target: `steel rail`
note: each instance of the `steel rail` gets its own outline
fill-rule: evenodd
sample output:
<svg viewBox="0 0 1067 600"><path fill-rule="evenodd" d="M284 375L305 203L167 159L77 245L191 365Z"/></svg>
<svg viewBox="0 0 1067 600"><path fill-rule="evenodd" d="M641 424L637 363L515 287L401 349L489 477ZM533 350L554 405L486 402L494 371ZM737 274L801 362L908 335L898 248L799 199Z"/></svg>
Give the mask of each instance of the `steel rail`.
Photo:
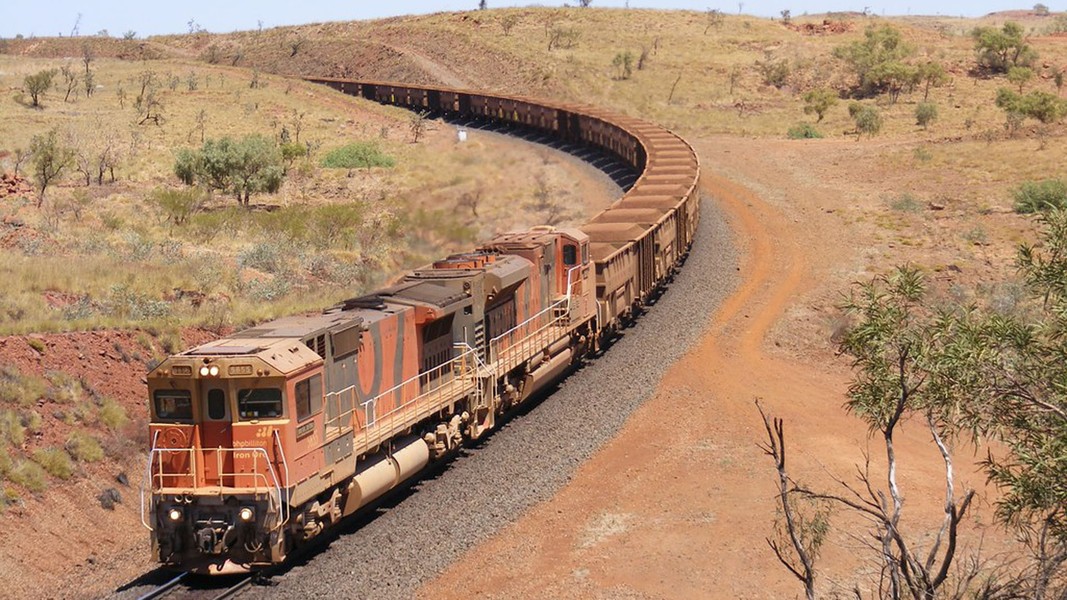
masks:
<svg viewBox="0 0 1067 600"><path fill-rule="evenodd" d="M177 586L190 572L186 571L178 575L169 581L149 592L139 597L138 600L152 600L160 597L167 593Z"/></svg>

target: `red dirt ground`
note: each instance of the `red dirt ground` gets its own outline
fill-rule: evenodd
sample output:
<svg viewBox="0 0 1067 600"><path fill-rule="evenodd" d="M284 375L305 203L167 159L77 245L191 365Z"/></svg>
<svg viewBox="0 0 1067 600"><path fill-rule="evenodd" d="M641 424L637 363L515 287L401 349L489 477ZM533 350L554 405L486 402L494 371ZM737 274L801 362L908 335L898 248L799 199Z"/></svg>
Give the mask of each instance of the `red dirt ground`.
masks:
<svg viewBox="0 0 1067 600"><path fill-rule="evenodd" d="M753 400L760 399L768 411L785 419L791 474L814 486L832 486L828 472L849 479L866 443L864 423L842 411L849 375L846 361L832 353L827 322L801 310L864 267L860 250L871 242L856 231L835 226L832 207L842 200L833 183L800 167L783 170L783 155L798 147L787 142L734 142L697 144L706 170L705 189L720 201L744 254L741 285L711 319L711 327L701 342L665 376L652 398L632 416L622 432L582 467L568 486L464 557L420 592L424 598L766 598L802 596L803 588L778 564L766 543L775 513L775 476L772 462L758 447L765 434ZM909 423L898 438L909 532L936 531L943 479L942 467L923 427ZM864 527L848 515L833 514L834 531L823 550L820 595L847 591L853 582L868 582L871 565L860 560ZM982 486L984 478L966 456L957 461L957 485ZM874 471L885 453L872 441ZM751 190L768 190L765 197Z"/></svg>

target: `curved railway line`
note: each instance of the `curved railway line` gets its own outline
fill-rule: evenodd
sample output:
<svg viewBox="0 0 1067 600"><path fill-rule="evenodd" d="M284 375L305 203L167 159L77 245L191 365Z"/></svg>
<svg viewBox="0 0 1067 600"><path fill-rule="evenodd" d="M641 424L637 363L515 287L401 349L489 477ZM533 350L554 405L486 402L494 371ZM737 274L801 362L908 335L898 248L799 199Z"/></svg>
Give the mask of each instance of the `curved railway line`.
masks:
<svg viewBox="0 0 1067 600"><path fill-rule="evenodd" d="M204 573L223 573L281 564L291 550L393 490L494 429L523 404L606 346L647 306L653 303L687 257L700 220L699 161L690 145L671 132L638 119L590 107L450 89L388 83L311 78L341 92L461 122L473 120L521 130L528 139L577 147L587 146L614 158L597 165L625 189L623 197L574 231L543 227L498 236L472 253L452 256L407 277L400 284L366 297L351 299L317 316L289 317L171 357L148 375L152 398L151 449L145 484L150 496L144 521L152 533L154 555L164 564ZM397 354L390 373L381 356ZM322 384L323 398L307 390ZM404 326L405 312L419 324Z"/></svg>

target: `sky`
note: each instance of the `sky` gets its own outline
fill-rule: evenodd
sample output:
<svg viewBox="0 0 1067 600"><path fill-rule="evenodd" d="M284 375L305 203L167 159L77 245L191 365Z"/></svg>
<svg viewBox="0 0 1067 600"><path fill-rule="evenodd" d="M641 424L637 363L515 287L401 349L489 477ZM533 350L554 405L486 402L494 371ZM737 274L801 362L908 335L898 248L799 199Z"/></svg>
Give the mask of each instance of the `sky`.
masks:
<svg viewBox="0 0 1067 600"><path fill-rule="evenodd" d="M105 30L116 38L132 31L139 37L171 33L187 33L191 25L212 32L226 32L319 22L368 19L405 14L421 14L442 11L470 10L477 7L478 0L353 0L349 2L334 0L257 0L185 0L180 2L153 0L134 2L127 0L39 0L28 2L0 0L0 37L28 36L95 35ZM778 16L781 10L788 9L794 14L868 10L877 15L919 15L978 16L999 10L1031 8L1034 3L1008 4L1002 0L609 0L593 0L592 7L668 8L704 11L710 8L733 14L740 12L760 16ZM487 0L489 8L532 5L529 1ZM1055 11L1065 10L1061 5L1045 0L1045 4ZM545 6L563 6L564 0L536 3ZM567 0L574 6L578 0Z"/></svg>

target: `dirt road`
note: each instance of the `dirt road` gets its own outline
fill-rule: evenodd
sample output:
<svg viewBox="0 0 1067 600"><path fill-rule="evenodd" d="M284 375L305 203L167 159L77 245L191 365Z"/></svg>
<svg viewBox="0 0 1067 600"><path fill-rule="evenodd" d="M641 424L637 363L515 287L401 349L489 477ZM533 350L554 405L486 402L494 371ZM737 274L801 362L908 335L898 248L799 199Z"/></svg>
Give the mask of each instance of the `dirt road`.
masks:
<svg viewBox="0 0 1067 600"><path fill-rule="evenodd" d="M786 420L792 474L820 485L832 485L828 472L849 478L866 442L866 426L843 411L849 364L832 352L830 318L809 307L827 294L827 282L865 268L856 258L864 241L833 226L835 203L842 201L829 182L797 169L774 169L797 147L783 144L771 149L741 142L724 151L722 143L701 146L707 191L723 205L744 255L742 285L717 313L704 340L664 377L654 397L632 416L624 431L596 455L559 494L477 548L423 590L423 596L438 598L775 598L802 595L802 588L776 561L766 543L775 514L773 465L757 446L765 434L753 400L759 397L770 411ZM920 426L903 429L901 464L908 464L901 485L917 499L906 514L933 528L941 468ZM863 527L846 516L835 518L837 530L824 549L823 591L851 585L870 566L857 559ZM961 478L974 485L983 479L968 465ZM778 197L754 193L753 189L772 190Z"/></svg>

